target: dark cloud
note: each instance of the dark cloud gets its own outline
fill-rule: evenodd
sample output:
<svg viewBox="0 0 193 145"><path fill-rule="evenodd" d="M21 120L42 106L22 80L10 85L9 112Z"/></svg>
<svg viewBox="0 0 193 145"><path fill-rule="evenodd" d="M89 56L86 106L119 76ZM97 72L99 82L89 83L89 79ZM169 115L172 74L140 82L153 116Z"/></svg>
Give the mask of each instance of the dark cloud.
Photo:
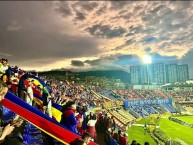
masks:
<svg viewBox="0 0 193 145"><path fill-rule="evenodd" d="M135 43L136 41L132 39L130 39L126 41L125 44L128 45Z"/></svg>
<svg viewBox="0 0 193 145"><path fill-rule="evenodd" d="M147 48L144 50L148 53L151 52L151 48Z"/></svg>
<svg viewBox="0 0 193 145"><path fill-rule="evenodd" d="M111 28L111 27L107 25L103 25L98 24L94 25L90 27L89 27L85 30L90 33L89 34L97 37L108 38L112 38L120 36L126 32L126 30L125 29L121 27L115 28Z"/></svg>
<svg viewBox="0 0 193 145"><path fill-rule="evenodd" d="M188 64L189 68L189 78L192 79L193 79L193 72L192 74L193 70L193 65L192 61L193 57L193 48L191 49L184 55L180 61L181 64Z"/></svg>
<svg viewBox="0 0 193 145"><path fill-rule="evenodd" d="M98 16L105 13L107 11L107 7L108 6L104 5L103 6L99 8L96 12L96 16Z"/></svg>
<svg viewBox="0 0 193 145"><path fill-rule="evenodd" d="M145 44L146 43L151 44L149 43L153 43L157 41L157 38L155 37L144 37L146 38L142 38L141 42Z"/></svg>
<svg viewBox="0 0 193 145"><path fill-rule="evenodd" d="M1 22L0 29L1 33L0 38L0 45L1 53L11 54L12 56L9 57L10 62L26 66L30 66L32 65L39 66L47 64L53 63L59 60L80 57L93 55L99 53L98 46L98 42L94 38L84 37L85 36L72 35L70 30L71 28L68 22L62 24L56 22L60 20L52 17L55 13L51 13L51 10L54 10L54 6L49 4L51 2L11 2L13 4L9 5L10 2L2 2L5 4L1 3L0 8L0 18ZM7 30L7 27L11 24L13 20L17 22L17 25L22 29ZM65 34L60 32L65 31Z"/></svg>
<svg viewBox="0 0 193 145"><path fill-rule="evenodd" d="M109 65L113 64L113 63L116 59L116 57L114 56L107 56L109 57L105 57L93 60L86 60L85 63L89 64L91 66L101 66L106 65L104 66Z"/></svg>
<svg viewBox="0 0 193 145"><path fill-rule="evenodd" d="M84 66L84 62L77 60L72 60L71 63L72 66L76 66L79 67Z"/></svg>
<svg viewBox="0 0 193 145"><path fill-rule="evenodd" d="M140 58L138 56L134 55L122 55L118 56L114 64L117 65L122 65L120 66L129 65L136 65L140 64Z"/></svg>
<svg viewBox="0 0 193 145"><path fill-rule="evenodd" d="M129 31L134 34L143 33L143 27L141 25L137 26L133 26L133 25L129 27Z"/></svg>
<svg viewBox="0 0 193 145"><path fill-rule="evenodd" d="M85 63L89 64L91 66L96 66L101 64L102 60L103 59L96 59L94 60L86 60Z"/></svg>
<svg viewBox="0 0 193 145"><path fill-rule="evenodd" d="M111 55L119 50L124 49L126 54L130 54L129 49L133 48L133 44L140 46L140 50L136 51L137 54L146 51L157 52L156 58L161 58L162 61L167 60L172 62L183 55L185 51L183 50L189 50L192 45L193 36L191 31L193 26L192 2L158 2L154 1L150 2L138 2L124 1L120 2L112 1L102 2L88 1L61 1L57 2L49 1L43 2L39 1L19 2L8 2L2 1L0 4L0 57L8 57L9 60L15 64L19 65L36 67L55 63L59 63L64 60L68 61L68 66L72 59L71 66L81 66L85 63L89 64L95 68L112 68L114 64L118 68L126 65L130 63L134 64L140 60L136 57L125 56L121 57L124 54L120 54L113 57L104 57L104 55ZM118 42L113 42L112 52L108 49L112 38L119 38ZM171 57L157 56L160 52L167 55L172 55L173 51L178 52ZM96 56L100 59L93 60L89 60L89 56ZM82 57L88 58L88 60L84 62L78 61ZM187 57L187 61L191 62L191 57ZM151 45L152 45L151 51L147 49ZM84 67L79 67L79 69L83 69ZM179 49L175 47L179 45ZM91 36L87 35L88 32Z"/></svg>
<svg viewBox="0 0 193 145"><path fill-rule="evenodd" d="M135 34L133 33L128 33L124 36L126 37L133 36Z"/></svg>
<svg viewBox="0 0 193 145"><path fill-rule="evenodd" d="M152 58L152 62L157 63L163 62L166 63L177 63L178 61L178 59L175 55L175 54L172 56L167 56L161 55L157 53L150 53L150 54Z"/></svg>
<svg viewBox="0 0 193 145"><path fill-rule="evenodd" d="M80 20L81 21L86 19L86 14L85 14L82 12L76 11L76 15L75 19L78 20Z"/></svg>
<svg viewBox="0 0 193 145"><path fill-rule="evenodd" d="M115 10L124 8L125 7L131 3L127 1L111 1L111 8L109 9L115 9Z"/></svg>
<svg viewBox="0 0 193 145"><path fill-rule="evenodd" d="M56 11L60 13L63 17L71 16L72 14L72 10L69 5L67 1L59 1L61 2L57 3L57 5L55 9Z"/></svg>
<svg viewBox="0 0 193 145"><path fill-rule="evenodd" d="M83 1L79 1L77 2L71 6L75 9L78 7L80 7L82 11L83 10L88 11L88 12L93 10L93 9L97 8L99 4L97 2L93 2L89 1L91 2Z"/></svg>

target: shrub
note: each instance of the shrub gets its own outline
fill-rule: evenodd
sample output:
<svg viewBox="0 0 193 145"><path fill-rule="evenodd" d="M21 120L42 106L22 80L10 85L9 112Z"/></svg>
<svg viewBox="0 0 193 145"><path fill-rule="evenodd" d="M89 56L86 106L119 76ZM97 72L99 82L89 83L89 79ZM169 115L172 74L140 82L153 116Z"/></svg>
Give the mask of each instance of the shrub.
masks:
<svg viewBox="0 0 193 145"><path fill-rule="evenodd" d="M167 145L168 144L169 145L168 142L169 144L169 139L172 143L172 145L180 145L182 144L178 141L174 140L170 140L170 139L165 132L158 128L159 129L155 129L153 133L155 136L156 137L161 141L165 143Z"/></svg>

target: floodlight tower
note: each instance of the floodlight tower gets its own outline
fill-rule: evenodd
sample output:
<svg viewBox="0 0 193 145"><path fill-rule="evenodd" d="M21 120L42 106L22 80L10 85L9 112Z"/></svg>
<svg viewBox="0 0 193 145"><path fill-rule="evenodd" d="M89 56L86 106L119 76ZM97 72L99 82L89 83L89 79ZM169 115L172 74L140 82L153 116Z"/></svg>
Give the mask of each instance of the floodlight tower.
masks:
<svg viewBox="0 0 193 145"><path fill-rule="evenodd" d="M143 58L143 63L146 64L147 70L148 84L148 91L149 89L149 85L150 81L149 77L150 79L149 69L148 65L152 63L152 59L151 56L146 54Z"/></svg>

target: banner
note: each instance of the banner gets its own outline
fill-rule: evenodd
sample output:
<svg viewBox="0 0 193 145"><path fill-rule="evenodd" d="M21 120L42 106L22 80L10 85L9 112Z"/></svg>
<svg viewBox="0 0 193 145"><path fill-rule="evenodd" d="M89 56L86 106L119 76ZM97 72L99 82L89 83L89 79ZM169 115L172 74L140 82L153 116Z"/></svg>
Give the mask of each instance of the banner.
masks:
<svg viewBox="0 0 193 145"><path fill-rule="evenodd" d="M8 92L6 95L5 99L3 99L2 104L4 106L17 114L23 118L27 121L31 123L44 132L48 134L52 137L56 139L62 143L67 145L71 143L70 142L75 140L76 138L80 138L80 135L69 131L63 125L44 114L42 112L31 106L22 100L12 94ZM90 142L89 145L97 145L96 143L92 142Z"/></svg>
<svg viewBox="0 0 193 145"><path fill-rule="evenodd" d="M124 103L125 107L132 106L138 106L151 105L155 104L159 105L164 104L172 104L172 99L170 98L166 98L168 99L155 99L141 100L128 100L124 101Z"/></svg>

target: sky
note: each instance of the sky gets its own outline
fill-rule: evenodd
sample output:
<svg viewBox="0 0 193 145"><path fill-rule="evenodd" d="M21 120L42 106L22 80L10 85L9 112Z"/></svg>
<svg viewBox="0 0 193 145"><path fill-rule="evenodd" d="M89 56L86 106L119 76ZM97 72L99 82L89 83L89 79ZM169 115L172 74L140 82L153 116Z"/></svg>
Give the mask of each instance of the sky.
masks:
<svg viewBox="0 0 193 145"><path fill-rule="evenodd" d="M0 58L8 58L10 65L17 65L24 69L41 71L64 68L76 71L91 70L95 70L118 69L128 71L130 66L134 65L138 65L142 63L142 57L146 54L151 54L154 62L189 64L190 77L193 78L193 30L193 2L189 1L165 1L161 2L157 1L98 1L21 1L0 1Z"/></svg>

